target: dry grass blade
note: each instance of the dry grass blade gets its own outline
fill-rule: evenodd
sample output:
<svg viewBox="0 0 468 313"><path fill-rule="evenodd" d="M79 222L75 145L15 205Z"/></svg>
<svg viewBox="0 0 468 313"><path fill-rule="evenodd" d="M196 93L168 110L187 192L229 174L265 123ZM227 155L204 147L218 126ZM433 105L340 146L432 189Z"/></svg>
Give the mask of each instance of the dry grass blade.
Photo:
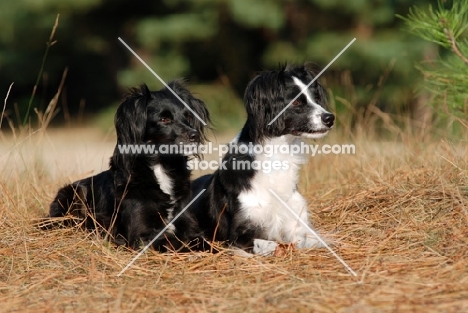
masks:
<svg viewBox="0 0 468 313"><path fill-rule="evenodd" d="M83 231L78 227L42 231L33 224L46 213L47 207L58 187L89 170L89 159L78 159L71 172L69 162L37 166L38 160L68 159L77 153L78 145L74 143L74 150L56 152L53 148L48 155L34 155L37 151L17 147L11 158L0 158L0 168L9 170L0 179L0 300L3 312L31 311L38 312L70 311L117 312L407 312L464 312L468 310L468 187L468 147L464 143L449 143L435 140L422 144L416 140L390 143L371 142L365 137L356 139L356 155L324 155L312 158L304 170L299 187L308 200L311 218L320 234L334 243L333 248L360 275L356 280L325 249L299 250L289 246L281 246L273 257L241 257L229 250L218 247L219 253L161 254L147 250L121 278L115 276L138 253L109 243L96 233ZM61 147L76 133L65 136L48 134L48 140ZM21 163L12 162L19 153L24 155ZM85 151L96 151L90 145ZM93 136L85 135L88 142Z"/></svg>
<svg viewBox="0 0 468 313"><path fill-rule="evenodd" d="M55 34L58 27L59 19L60 14L58 14L55 20L54 26L52 28L50 36L48 41L46 44L46 48L38 74L28 105L26 113L23 120L23 127L27 122L29 118L29 115L32 104L34 98L40 81L43 73L46 60L50 49L56 42L54 39Z"/></svg>
<svg viewBox="0 0 468 313"><path fill-rule="evenodd" d="M5 112L7 101L12 88L14 83L11 83L8 89L6 96L4 100L4 105L1 113L0 120L0 130L1 128Z"/></svg>
<svg viewBox="0 0 468 313"><path fill-rule="evenodd" d="M47 129L48 126L55 115L58 102L61 93L63 89L68 72L68 68L65 68L57 91L53 98L50 101L44 113L38 112L36 109L36 113L38 114L40 125L43 130Z"/></svg>

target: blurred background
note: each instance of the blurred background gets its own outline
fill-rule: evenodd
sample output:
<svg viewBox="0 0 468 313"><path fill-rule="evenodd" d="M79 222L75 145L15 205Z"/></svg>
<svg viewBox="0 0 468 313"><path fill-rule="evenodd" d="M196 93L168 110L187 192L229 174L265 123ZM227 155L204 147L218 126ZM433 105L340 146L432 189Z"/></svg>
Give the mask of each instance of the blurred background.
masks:
<svg viewBox="0 0 468 313"><path fill-rule="evenodd" d="M181 77L186 79L192 89L209 107L217 130L239 129L244 122L243 93L248 82L262 69L275 69L279 64L311 62L319 70L325 66L356 36L357 40L321 77L329 93L331 110L338 115L338 128L351 132L372 120L372 130L383 136L399 124L423 129L433 118L431 109L426 106L427 95L418 87L423 75L414 67L417 62L438 54L438 48L408 33L397 14L407 16L410 6L416 5L426 7L435 1L421 0L357 0L349 1L327 0L160 0L154 1L132 0L16 0L0 2L0 94L3 99L14 81L6 106L2 128L6 130L26 124L37 127L37 112L45 112L63 80L56 111L51 122L52 127L73 127L92 126L107 129L111 128L116 107L128 88L144 82L152 89L162 88L161 83L118 41L119 36L136 51L166 82ZM37 82L37 87L33 100L31 95ZM51 38L58 13L59 18Z"/></svg>

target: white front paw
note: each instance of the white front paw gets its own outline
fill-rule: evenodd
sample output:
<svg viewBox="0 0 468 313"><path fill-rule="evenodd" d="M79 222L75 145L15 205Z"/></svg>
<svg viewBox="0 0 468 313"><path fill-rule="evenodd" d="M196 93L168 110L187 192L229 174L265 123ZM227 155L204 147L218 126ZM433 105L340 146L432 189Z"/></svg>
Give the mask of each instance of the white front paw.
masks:
<svg viewBox="0 0 468 313"><path fill-rule="evenodd" d="M259 239L254 239L253 244L253 253L255 254L267 256L271 255L275 252L278 245L276 242L267 240Z"/></svg>
<svg viewBox="0 0 468 313"><path fill-rule="evenodd" d="M314 235L310 234L308 234L298 240L296 242L297 247L301 249L320 248L324 247L323 243L317 239Z"/></svg>

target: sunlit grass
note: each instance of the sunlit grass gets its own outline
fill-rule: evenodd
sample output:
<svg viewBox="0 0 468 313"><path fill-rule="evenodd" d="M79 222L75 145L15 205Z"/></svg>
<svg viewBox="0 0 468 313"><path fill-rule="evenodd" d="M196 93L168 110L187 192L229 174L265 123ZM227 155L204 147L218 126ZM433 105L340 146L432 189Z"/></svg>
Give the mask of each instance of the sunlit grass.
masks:
<svg viewBox="0 0 468 313"><path fill-rule="evenodd" d="M317 230L334 243L333 248L359 275L354 279L326 249L306 251L288 250L274 257L241 258L226 251L213 255L202 253L178 254L161 254L150 251L143 255L120 279L116 276L137 253L114 247L96 234L76 229L38 230L33 223L47 212L49 203L59 187L71 181L104 170L115 140L98 131L72 130L45 133L39 142L39 134L14 139L5 135L0 145L0 194L0 300L3 312L18 311L50 312L54 311L189 312L282 312L286 311L303 312L461 312L467 309L468 221L468 146L464 137L455 142L427 137L421 141L404 131L392 140L382 141L373 136L362 134L351 138L336 134L326 139L326 143L343 142L356 144L356 155L333 155L312 157L302 172L299 188L308 200L311 219ZM230 135L217 135L220 142L226 142Z"/></svg>

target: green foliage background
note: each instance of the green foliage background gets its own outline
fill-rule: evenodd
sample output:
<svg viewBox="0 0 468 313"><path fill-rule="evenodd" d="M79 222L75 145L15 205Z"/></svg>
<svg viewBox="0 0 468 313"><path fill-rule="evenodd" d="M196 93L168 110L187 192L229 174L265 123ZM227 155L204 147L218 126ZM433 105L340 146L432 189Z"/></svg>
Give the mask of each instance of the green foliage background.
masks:
<svg viewBox="0 0 468 313"><path fill-rule="evenodd" d="M160 88L161 84L116 38L121 37L166 81L184 76L195 91L208 105L218 127L241 127L244 114L241 100L245 86L259 70L276 68L278 64L312 62L321 70L354 36L358 39L324 74L322 80L329 90L331 107L340 115L340 122L356 123L356 111L365 116L370 106L398 117L418 119L414 112L420 104L419 94L414 92L422 76L413 65L429 54L437 53L437 47L401 30L405 24L395 14L407 15L410 5L427 6L435 1L421 0L409 2L405 0L356 0L350 1L326 0L166 0L154 1L132 0L17 0L0 2L0 93L5 95L11 82L15 83L7 105L8 118L18 123L24 116L56 15L60 14L59 25L54 38L57 42L51 47L32 107L43 111L55 93L64 69L68 67L68 74L59 104L61 110L55 119L56 124L64 121L64 112L70 112L68 123L75 124L79 121L90 121L97 111L109 116L127 88L145 82L152 88Z"/></svg>
<svg viewBox="0 0 468 313"><path fill-rule="evenodd" d="M466 119L468 111L468 0L448 2L440 0L437 5L426 8L412 7L407 17L399 16L406 23L408 31L429 42L433 42L442 48L441 56L420 62L417 67L425 77L424 87L432 94L433 105L441 111L445 110Z"/></svg>

